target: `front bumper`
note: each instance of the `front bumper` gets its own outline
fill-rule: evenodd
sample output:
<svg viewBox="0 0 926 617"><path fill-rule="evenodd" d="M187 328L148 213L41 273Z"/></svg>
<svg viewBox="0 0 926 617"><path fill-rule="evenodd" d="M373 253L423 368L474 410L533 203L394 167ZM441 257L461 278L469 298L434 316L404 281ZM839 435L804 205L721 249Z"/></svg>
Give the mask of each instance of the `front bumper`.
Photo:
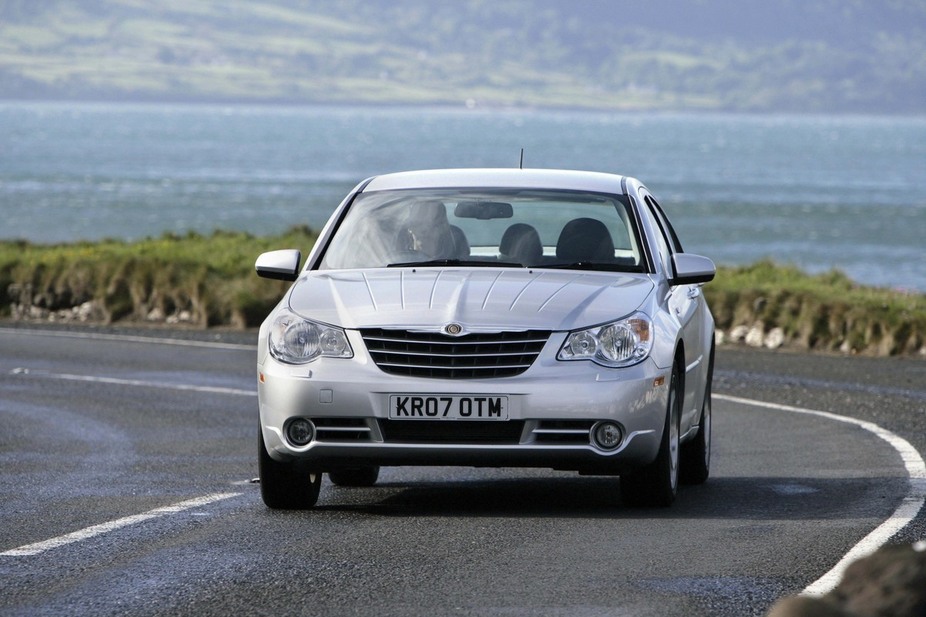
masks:
<svg viewBox="0 0 926 617"><path fill-rule="evenodd" d="M277 461L304 459L320 471L359 464L388 465L442 465L540 467L606 474L619 473L651 462L657 454L665 422L668 374L650 359L630 368L608 369L587 361L564 362L553 359L565 336L554 333L533 365L521 375L503 378L450 380L402 377L383 372L368 358L360 338L350 340L356 355L351 359L320 359L302 366L285 365L268 356L262 343L258 368L260 423L268 453ZM503 421L440 420L389 420L387 411L391 394L475 396L507 396L509 420ZM316 427L315 439L305 446L295 447L285 438L285 427L294 418L308 418ZM601 421L614 421L621 427L623 438L618 447L608 450L595 445L590 433Z"/></svg>

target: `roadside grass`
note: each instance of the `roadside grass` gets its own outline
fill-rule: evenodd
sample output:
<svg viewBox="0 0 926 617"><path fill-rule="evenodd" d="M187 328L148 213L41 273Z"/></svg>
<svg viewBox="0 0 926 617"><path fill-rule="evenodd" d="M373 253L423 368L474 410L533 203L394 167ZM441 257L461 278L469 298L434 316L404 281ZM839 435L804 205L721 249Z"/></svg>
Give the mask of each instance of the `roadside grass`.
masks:
<svg viewBox="0 0 926 617"><path fill-rule="evenodd" d="M185 324L201 327L224 326L242 328L256 326L286 291L286 284L258 279L253 272L254 259L262 252L279 248L299 248L305 255L315 243L316 232L300 226L278 236L257 237L241 232L216 232L209 236L192 233L181 236L171 234L130 243L116 240L58 245L38 245L25 242L0 242L0 317L11 318L97 321L107 323L126 321Z"/></svg>
<svg viewBox="0 0 926 617"><path fill-rule="evenodd" d="M719 269L717 278L704 289L719 328L731 331L738 326L757 330L766 336L778 327L786 345L809 349L883 356L926 352L926 294L859 285L838 270L812 276L793 266L776 264L770 261L761 261L749 266Z"/></svg>
<svg viewBox="0 0 926 617"><path fill-rule="evenodd" d="M258 237L242 232L217 231L212 234L165 235L134 242L115 240L41 246L22 241L0 241L0 318L9 319L170 324L197 327L255 328L284 294L287 284L258 278L252 267L259 253L280 248L298 248L307 256L317 237L316 231L300 226L277 236ZM718 327L729 341L744 338L743 332L752 331L753 344L772 344L796 348L883 356L926 353L926 295L858 285L837 271L812 276L793 266L763 261L748 266L719 268L717 278L704 288Z"/></svg>

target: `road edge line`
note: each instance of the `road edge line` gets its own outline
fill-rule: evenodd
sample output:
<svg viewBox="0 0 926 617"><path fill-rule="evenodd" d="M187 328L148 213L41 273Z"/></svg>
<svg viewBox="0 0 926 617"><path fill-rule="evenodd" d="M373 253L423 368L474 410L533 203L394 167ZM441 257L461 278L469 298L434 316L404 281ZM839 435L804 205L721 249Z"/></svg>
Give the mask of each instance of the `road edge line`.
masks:
<svg viewBox="0 0 926 617"><path fill-rule="evenodd" d="M256 349L256 344L227 343L214 341L204 341L193 339L179 339L162 337L96 332L91 332L68 330L55 330L24 328L13 328L0 326L0 334L23 334L55 338L69 338L118 342L146 343L187 347L193 347L239 351L252 351Z"/></svg>
<svg viewBox="0 0 926 617"><path fill-rule="evenodd" d="M141 514L133 515L89 527L63 535L6 551L0 552L0 556L10 557L33 556L61 546L85 540L138 523L195 508L242 495L242 493L214 493L208 495L153 509Z"/></svg>
<svg viewBox="0 0 926 617"><path fill-rule="evenodd" d="M871 433L885 441L900 455L908 475L909 492L889 518L862 539L846 553L832 569L806 587L801 594L811 596L818 596L826 594L838 585L846 568L853 562L872 553L885 544L916 517L926 502L926 463L917 450L906 440L894 433L874 423L829 412L767 402L727 395L712 393L712 397L724 401L776 410L817 416L830 420L855 425Z"/></svg>
<svg viewBox="0 0 926 617"><path fill-rule="evenodd" d="M256 397L257 393L256 389L252 390L215 386L201 386L190 384L175 384L142 380L107 377L102 377L91 375L80 375L64 373L55 373L44 371L37 371L23 367L19 367L12 370L9 374L48 379L136 387L156 388L180 391L187 391L216 394Z"/></svg>

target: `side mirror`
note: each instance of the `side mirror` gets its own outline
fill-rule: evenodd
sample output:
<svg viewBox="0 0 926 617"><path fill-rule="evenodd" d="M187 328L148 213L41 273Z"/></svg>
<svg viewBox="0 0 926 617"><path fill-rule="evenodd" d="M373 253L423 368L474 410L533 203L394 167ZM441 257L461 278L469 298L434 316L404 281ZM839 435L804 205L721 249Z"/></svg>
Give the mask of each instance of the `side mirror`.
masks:
<svg viewBox="0 0 926 617"><path fill-rule="evenodd" d="M255 266L258 276L269 279L289 281L295 281L298 277L301 258L301 251L292 249L287 249L268 252L261 254L256 261Z"/></svg>
<svg viewBox="0 0 926 617"><path fill-rule="evenodd" d="M675 274L670 283L672 286L680 285L705 283L714 279L716 272L716 268L713 262L708 258L699 255L684 253L678 253L673 255L673 263Z"/></svg>

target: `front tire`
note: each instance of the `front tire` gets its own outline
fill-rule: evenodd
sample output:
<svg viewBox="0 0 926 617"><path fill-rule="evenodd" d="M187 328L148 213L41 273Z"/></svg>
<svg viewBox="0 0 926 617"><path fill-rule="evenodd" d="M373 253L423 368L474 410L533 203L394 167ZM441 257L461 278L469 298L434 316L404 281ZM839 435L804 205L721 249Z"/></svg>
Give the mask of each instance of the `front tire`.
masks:
<svg viewBox="0 0 926 617"><path fill-rule="evenodd" d="M655 460L647 466L629 474L622 475L620 479L621 496L624 503L633 506L668 507L673 503L677 493L679 476L679 444L681 407L683 397L681 372L677 361L673 366L670 381L665 425L659 451Z"/></svg>
<svg viewBox="0 0 926 617"><path fill-rule="evenodd" d="M310 509L317 503L323 474L311 470L303 461L281 462L275 461L268 454L260 427L258 433L258 458L261 495L266 506L273 509Z"/></svg>

